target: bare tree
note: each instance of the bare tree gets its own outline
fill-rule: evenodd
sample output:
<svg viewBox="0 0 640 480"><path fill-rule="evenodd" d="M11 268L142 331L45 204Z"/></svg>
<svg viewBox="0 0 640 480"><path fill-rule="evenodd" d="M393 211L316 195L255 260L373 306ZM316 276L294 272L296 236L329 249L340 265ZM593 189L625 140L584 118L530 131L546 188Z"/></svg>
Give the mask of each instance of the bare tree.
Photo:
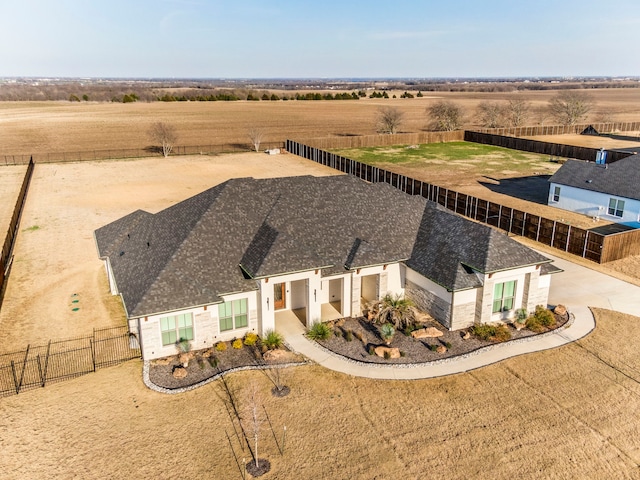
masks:
<svg viewBox="0 0 640 480"><path fill-rule="evenodd" d="M549 109L552 116L563 125L574 125L579 123L585 119L593 107L593 101L590 95L584 92L575 90L565 90L560 92L549 101Z"/></svg>
<svg viewBox="0 0 640 480"><path fill-rule="evenodd" d="M531 108L529 103L523 99L519 98L513 98L508 100L508 102L505 108L505 116L510 126L515 127L523 126L530 115Z"/></svg>
<svg viewBox="0 0 640 480"><path fill-rule="evenodd" d="M256 152L259 152L260 146L265 134L264 130L260 128L256 127L249 128L248 135L250 140Z"/></svg>
<svg viewBox="0 0 640 480"><path fill-rule="evenodd" d="M482 125L483 126L489 128L496 128L504 126L504 119L506 114L506 110L504 106L497 102L489 102L485 101L480 103L477 108L478 110L477 114Z"/></svg>
<svg viewBox="0 0 640 480"><path fill-rule="evenodd" d="M437 131L453 131L461 128L463 120L463 113L461 107L450 101L446 101L442 100L427 108L427 113L431 119L431 129Z"/></svg>
<svg viewBox="0 0 640 480"><path fill-rule="evenodd" d="M163 157L168 157L170 154L177 140L177 135L175 127L173 125L163 122L155 122L150 128L148 132L150 138L155 142L161 145Z"/></svg>
<svg viewBox="0 0 640 480"><path fill-rule="evenodd" d="M380 107L377 112L377 131L380 133L389 134L393 134L397 133L403 121L404 113L396 107Z"/></svg>
<svg viewBox="0 0 640 480"><path fill-rule="evenodd" d="M254 476L258 476L270 470L270 463L268 460L259 458L258 450L259 444L259 436L262 425L264 421L260 414L260 400L257 386L253 383L250 387L246 409L248 424L245 429L249 431L253 437L254 448L253 449L253 453L255 465L251 465L251 468L247 467L248 471Z"/></svg>

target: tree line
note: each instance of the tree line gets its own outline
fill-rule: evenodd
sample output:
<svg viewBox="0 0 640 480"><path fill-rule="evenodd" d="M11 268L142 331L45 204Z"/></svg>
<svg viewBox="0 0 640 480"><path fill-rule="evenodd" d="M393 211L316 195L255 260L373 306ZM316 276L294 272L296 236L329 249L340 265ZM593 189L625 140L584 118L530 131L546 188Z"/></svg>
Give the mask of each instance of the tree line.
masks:
<svg viewBox="0 0 640 480"><path fill-rule="evenodd" d="M523 99L515 97L504 101L485 101L480 103L475 112L468 112L459 104L453 101L441 100L427 107L425 112L428 122L428 128L432 131L452 131L461 129L466 122L473 121L486 128L518 127L526 125L530 121L533 111L530 103ZM549 100L545 114L559 124L568 126L578 124L584 121L595 106L593 98L586 92L579 90L562 90ZM400 131L404 118L404 113L399 107L383 107L377 110L377 131L381 133L394 134Z"/></svg>

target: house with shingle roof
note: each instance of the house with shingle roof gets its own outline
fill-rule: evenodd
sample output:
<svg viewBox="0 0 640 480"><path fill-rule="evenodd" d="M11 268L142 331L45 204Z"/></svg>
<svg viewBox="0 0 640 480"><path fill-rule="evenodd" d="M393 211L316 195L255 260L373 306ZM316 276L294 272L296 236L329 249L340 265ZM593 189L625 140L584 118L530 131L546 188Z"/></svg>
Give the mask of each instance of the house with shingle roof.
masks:
<svg viewBox="0 0 640 480"><path fill-rule="evenodd" d="M597 219L601 218L614 222L637 226L640 221L640 155L636 154L609 164L604 164L575 160L568 160L549 180L550 185L548 201L548 205L583 214Z"/></svg>
<svg viewBox="0 0 640 480"><path fill-rule="evenodd" d="M188 339L196 349L209 347L222 340L238 339L251 330L261 335L275 327L279 313L293 309L307 326L323 320L362 315L363 306L389 293L404 294L449 329L461 329L474 324L510 319L518 308L534 309L537 304L546 305L553 267L550 260L487 226L472 222L420 197L411 197L386 184L370 184L351 176L303 177L263 179L244 178L230 180L154 214L138 210L95 231L97 250L105 263L111 291L122 299L131 332L138 336L145 360L174 354L177 339Z"/></svg>

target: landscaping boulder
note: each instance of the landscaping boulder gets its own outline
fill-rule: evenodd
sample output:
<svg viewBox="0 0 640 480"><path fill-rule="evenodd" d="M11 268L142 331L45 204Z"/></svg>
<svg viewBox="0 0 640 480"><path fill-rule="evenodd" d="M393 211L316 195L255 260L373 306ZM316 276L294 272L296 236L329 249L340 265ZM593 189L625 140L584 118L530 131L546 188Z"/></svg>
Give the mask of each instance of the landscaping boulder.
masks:
<svg viewBox="0 0 640 480"><path fill-rule="evenodd" d="M401 357L400 353L399 348L380 346L379 346L374 349L376 355L380 357L385 358L385 353L388 352L387 354L388 358L394 359L395 358L399 358Z"/></svg>
<svg viewBox="0 0 640 480"><path fill-rule="evenodd" d="M155 365L159 365L161 366L168 365L176 358L169 356L171 357L166 357L153 360L152 363Z"/></svg>
<svg viewBox="0 0 640 480"><path fill-rule="evenodd" d="M265 362L272 363L284 363L295 362L299 361L299 357L294 353L289 351L277 349L275 350L270 350L263 354L263 358Z"/></svg>
<svg viewBox="0 0 640 480"><path fill-rule="evenodd" d="M440 354L443 354L447 352L447 348L443 345L439 345L436 349L436 352Z"/></svg>
<svg viewBox="0 0 640 480"><path fill-rule="evenodd" d="M441 331L434 327L425 328L413 331L411 334L413 338L435 338L440 337L444 335Z"/></svg>
<svg viewBox="0 0 640 480"><path fill-rule="evenodd" d="M414 316L414 320L416 324L422 325L430 323L434 321L433 317L426 313L414 307L412 307L412 311Z"/></svg>
<svg viewBox="0 0 640 480"><path fill-rule="evenodd" d="M471 338L471 333L469 331L466 331L462 332L461 338L464 340L467 340Z"/></svg>
<svg viewBox="0 0 640 480"><path fill-rule="evenodd" d="M567 310L565 306L561 305L558 305L554 308L553 313L561 316L565 316L567 314Z"/></svg>
<svg viewBox="0 0 640 480"><path fill-rule="evenodd" d="M192 357L193 359L193 356L189 353L183 353L179 355L178 360L184 367L188 367L189 362Z"/></svg>
<svg viewBox="0 0 640 480"><path fill-rule="evenodd" d="M185 378L187 375L187 371L185 368L181 367L177 367L173 369L173 377L177 379Z"/></svg>

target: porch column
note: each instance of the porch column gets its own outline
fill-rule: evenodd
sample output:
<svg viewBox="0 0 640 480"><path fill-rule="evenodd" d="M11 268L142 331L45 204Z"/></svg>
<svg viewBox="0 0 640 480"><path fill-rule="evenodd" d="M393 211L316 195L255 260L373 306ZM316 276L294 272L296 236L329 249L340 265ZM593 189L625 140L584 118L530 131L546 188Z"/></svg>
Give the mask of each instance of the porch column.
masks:
<svg viewBox="0 0 640 480"><path fill-rule="evenodd" d="M307 302L307 326L309 327L313 324L321 321L321 275L319 269L318 272L311 275L307 281L307 291L308 295Z"/></svg>

